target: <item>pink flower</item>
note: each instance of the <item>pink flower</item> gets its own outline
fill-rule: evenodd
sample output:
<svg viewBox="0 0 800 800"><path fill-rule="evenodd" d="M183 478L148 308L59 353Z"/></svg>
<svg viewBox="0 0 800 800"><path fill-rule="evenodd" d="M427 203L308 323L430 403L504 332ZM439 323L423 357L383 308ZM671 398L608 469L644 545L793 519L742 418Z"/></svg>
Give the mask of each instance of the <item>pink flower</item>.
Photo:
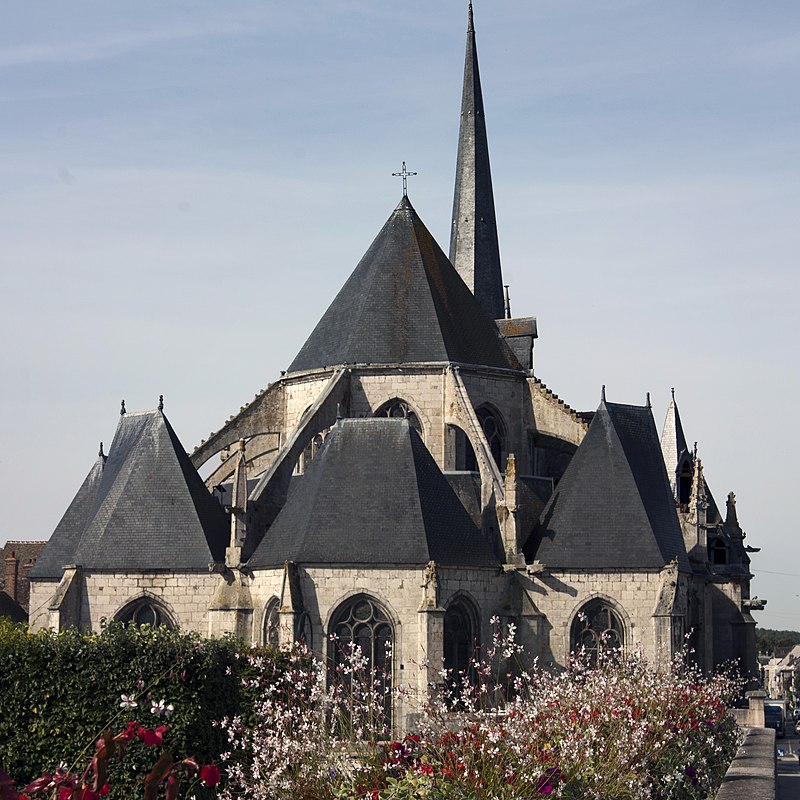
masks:
<svg viewBox="0 0 800 800"><path fill-rule="evenodd" d="M214 787L220 782L220 772L216 765L212 763L213 764L204 765L201 769L200 774L201 782L208 787Z"/></svg>

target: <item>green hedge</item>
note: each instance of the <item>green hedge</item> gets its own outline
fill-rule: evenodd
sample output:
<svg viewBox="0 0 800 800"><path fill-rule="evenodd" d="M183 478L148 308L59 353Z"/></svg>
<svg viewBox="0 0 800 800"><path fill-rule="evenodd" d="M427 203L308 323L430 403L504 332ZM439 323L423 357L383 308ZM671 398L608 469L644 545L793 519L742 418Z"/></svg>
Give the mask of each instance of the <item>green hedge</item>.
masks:
<svg viewBox="0 0 800 800"><path fill-rule="evenodd" d="M203 764L217 759L226 748L226 734L211 723L234 714L247 715L251 704L247 684L247 659L236 658L244 647L232 638L205 640L195 635L146 627L136 629L111 622L98 634L86 634L74 629L58 633L47 631L31 634L26 627L0 619L0 767L21 786L63 762L81 772L92 756L94 739L106 728L117 734L132 719L149 728L169 724L163 747L178 758L194 756ZM113 765L110 771L111 798L141 797L141 782L154 763L161 748L146 747L135 740L122 763ZM163 699L175 707L167 721L150 713L151 702ZM280 653L264 650L266 671L282 667ZM120 709L121 694L136 694L138 708Z"/></svg>

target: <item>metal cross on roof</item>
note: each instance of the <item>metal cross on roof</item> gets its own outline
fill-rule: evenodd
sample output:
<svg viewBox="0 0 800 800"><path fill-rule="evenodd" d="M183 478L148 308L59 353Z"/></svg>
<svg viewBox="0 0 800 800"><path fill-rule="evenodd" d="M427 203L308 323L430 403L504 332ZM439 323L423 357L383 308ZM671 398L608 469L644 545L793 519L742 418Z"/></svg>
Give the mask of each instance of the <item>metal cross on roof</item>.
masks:
<svg viewBox="0 0 800 800"><path fill-rule="evenodd" d="M403 196L406 197L407 195L407 178L410 176L416 176L418 172L409 172L406 167L406 163L404 160L402 163L402 168L400 172L392 173L392 176L398 177L402 177L403 181Z"/></svg>

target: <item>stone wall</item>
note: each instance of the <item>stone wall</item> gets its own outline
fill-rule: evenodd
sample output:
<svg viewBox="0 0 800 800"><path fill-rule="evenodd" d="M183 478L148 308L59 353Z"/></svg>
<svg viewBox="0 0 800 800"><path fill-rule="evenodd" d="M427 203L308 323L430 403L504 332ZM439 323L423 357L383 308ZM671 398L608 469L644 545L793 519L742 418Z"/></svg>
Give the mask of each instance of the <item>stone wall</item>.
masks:
<svg viewBox="0 0 800 800"><path fill-rule="evenodd" d="M656 624L653 616L662 593L664 577L659 570L642 570L585 572L576 570L549 571L533 574L532 595L538 608L546 618L539 655L544 661L564 665L571 649L570 635L573 622L581 608L592 599L603 598L615 608L624 625L626 649L638 649L655 664L671 657L671 653L658 650Z"/></svg>

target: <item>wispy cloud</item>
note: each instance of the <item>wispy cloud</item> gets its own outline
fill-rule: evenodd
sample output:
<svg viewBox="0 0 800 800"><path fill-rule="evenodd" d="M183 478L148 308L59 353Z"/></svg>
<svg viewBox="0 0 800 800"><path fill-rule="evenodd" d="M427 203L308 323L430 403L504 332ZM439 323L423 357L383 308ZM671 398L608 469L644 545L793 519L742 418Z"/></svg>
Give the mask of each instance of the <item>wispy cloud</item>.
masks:
<svg viewBox="0 0 800 800"><path fill-rule="evenodd" d="M50 63L72 63L108 60L136 50L167 42L241 33L248 29L243 20L228 20L211 24L178 26L166 29L146 30L122 34L102 35L92 38L46 43L32 43L8 47L0 47L0 67L19 67Z"/></svg>

